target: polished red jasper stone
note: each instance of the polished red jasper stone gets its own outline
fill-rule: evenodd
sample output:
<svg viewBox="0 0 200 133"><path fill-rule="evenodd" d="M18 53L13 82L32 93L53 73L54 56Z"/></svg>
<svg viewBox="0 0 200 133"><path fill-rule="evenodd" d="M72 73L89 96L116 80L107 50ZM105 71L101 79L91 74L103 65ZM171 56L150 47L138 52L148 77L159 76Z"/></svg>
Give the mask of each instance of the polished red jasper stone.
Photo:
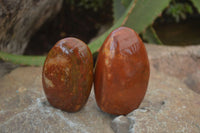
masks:
<svg viewBox="0 0 200 133"><path fill-rule="evenodd" d="M93 60L92 55L89 49L85 43L78 39L74 38L66 38L57 42L53 48L49 52L44 64L43 68L42 79L44 91L49 102L53 106L62 110L69 112L75 112L81 109L86 103L90 93L93 80Z"/></svg>
<svg viewBox="0 0 200 133"><path fill-rule="evenodd" d="M148 58L146 50L144 45L142 41L138 35L135 31L129 28L125 27L120 27L111 32L103 44L99 52L96 64L94 85L95 89L95 95L98 106L105 112L112 114L119 115L124 115L129 113L138 107L142 101L145 95L147 88L149 79L149 75L150 71Z"/></svg>

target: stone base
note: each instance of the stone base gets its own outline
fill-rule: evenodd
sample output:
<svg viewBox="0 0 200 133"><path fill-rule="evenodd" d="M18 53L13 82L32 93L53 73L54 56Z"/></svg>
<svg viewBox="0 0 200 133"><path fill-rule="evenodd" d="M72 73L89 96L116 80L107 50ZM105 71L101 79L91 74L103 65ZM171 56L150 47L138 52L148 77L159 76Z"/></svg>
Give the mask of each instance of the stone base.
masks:
<svg viewBox="0 0 200 133"><path fill-rule="evenodd" d="M41 81L42 67L20 67L1 77L0 82L0 132L13 132L17 133L26 132L47 132L52 133L56 132L79 133L110 133L114 132L119 133L128 132L132 133L161 132L189 132L196 133L200 132L200 92L199 94L200 86L199 82L200 64L200 46L192 46L183 48L152 45L146 45L151 65L151 70L149 86L145 97L140 107L126 116L115 116L109 115L100 111L96 104L93 91L92 92L86 105L82 110L76 113L69 113L58 110L49 105L44 95Z"/></svg>

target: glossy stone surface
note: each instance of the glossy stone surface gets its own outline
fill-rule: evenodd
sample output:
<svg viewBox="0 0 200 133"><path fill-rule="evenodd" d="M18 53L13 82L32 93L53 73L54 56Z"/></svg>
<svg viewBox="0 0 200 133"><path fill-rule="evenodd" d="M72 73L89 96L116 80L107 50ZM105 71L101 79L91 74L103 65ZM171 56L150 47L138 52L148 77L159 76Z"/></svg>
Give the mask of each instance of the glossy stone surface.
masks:
<svg viewBox="0 0 200 133"><path fill-rule="evenodd" d="M95 77L94 88L95 86L95 95L98 106L105 112L112 114L118 115L123 114L128 114L139 106L143 99L146 92L147 87L149 79L149 63L146 50L144 44L135 31L129 28L125 27L120 27L111 32L100 49L96 64Z"/></svg>
<svg viewBox="0 0 200 133"><path fill-rule="evenodd" d="M74 38L65 38L56 43L54 47L49 52L43 67L42 79L44 91L49 102L53 106L62 110L70 112L75 112L81 109L85 104L88 98L90 93L93 80L93 60L92 55L89 49L86 44L78 39Z"/></svg>

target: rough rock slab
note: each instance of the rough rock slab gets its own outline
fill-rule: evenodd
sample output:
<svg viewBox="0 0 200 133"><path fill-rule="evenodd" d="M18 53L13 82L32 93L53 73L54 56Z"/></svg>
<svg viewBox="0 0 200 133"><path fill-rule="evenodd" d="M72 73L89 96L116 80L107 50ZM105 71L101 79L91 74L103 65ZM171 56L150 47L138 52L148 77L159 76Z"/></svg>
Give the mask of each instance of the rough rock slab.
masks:
<svg viewBox="0 0 200 133"><path fill-rule="evenodd" d="M142 103L139 108L135 110L126 116L131 122L127 123L129 126L128 132L131 133L171 133L176 132L181 133L199 133L200 131L200 83L200 79L199 75L200 71L200 46L180 47L171 47L151 45L146 45L149 56L151 66L151 70L150 79L148 90L144 99ZM116 125L121 125L122 121L119 121ZM117 116L112 123L117 119L119 119ZM192 83L188 84L189 80ZM120 130L120 128L117 129Z"/></svg>
<svg viewBox="0 0 200 133"><path fill-rule="evenodd" d="M0 59L0 78L4 76L6 74L10 72L14 69L18 67L19 67L19 65L8 62L5 62Z"/></svg>
<svg viewBox="0 0 200 133"><path fill-rule="evenodd" d="M0 50L5 52L21 54L23 53L29 40L29 39L34 32L49 18L53 16L60 10L62 3L63 0L1 0L0 3Z"/></svg>
<svg viewBox="0 0 200 133"><path fill-rule="evenodd" d="M53 133L57 132L70 133L93 133L94 131L97 133L111 133L113 132L110 126L110 123L113 117L100 111L97 107L94 99L93 92L86 105L80 112L74 113L69 113L61 111L50 106L47 101L44 95L42 90L41 75L41 68L29 67L22 67L16 69L2 79L0 81L0 133L8 132L12 132L21 133L25 132L27 133L44 132Z"/></svg>
<svg viewBox="0 0 200 133"><path fill-rule="evenodd" d="M131 120L133 124L132 124L129 130L133 133L133 132L138 133L152 133L156 132L163 133L182 132L193 133L200 133L200 95L187 88L188 87L174 77L167 76L161 73L154 73L151 75L151 79L147 93L144 100L140 106L140 108L134 111L127 116Z"/></svg>
<svg viewBox="0 0 200 133"><path fill-rule="evenodd" d="M150 61L151 67L151 71L152 73L157 72L161 72L165 74L176 78L183 82L183 83L187 85L188 88L199 94L200 94L200 45L184 47L172 47L166 46L150 45L146 45Z"/></svg>
<svg viewBox="0 0 200 133"><path fill-rule="evenodd" d="M10 73L0 78L0 132L14 132L18 133L29 132L56 132L79 133L104 133L121 132L142 133L167 132L171 133L176 132L183 132L200 133L200 96L198 92L199 88L198 82L199 82L198 74L200 70L198 66L200 61L199 52L200 46L188 47L184 48L149 45L147 45L147 50L150 58L151 70L150 81L147 93L140 107L126 116L121 116L117 117L109 115L100 111L97 106L95 101L93 92L92 92L86 105L80 112L74 113L67 113L54 108L49 105L43 93L41 79L41 67L20 67L14 70ZM197 85L192 88L184 81L191 76Z"/></svg>

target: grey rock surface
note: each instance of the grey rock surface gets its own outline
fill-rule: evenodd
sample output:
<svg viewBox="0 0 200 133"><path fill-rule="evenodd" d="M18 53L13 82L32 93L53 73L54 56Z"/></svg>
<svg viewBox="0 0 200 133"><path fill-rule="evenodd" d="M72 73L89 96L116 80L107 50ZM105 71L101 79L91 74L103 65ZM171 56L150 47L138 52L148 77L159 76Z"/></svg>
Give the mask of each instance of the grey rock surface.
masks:
<svg viewBox="0 0 200 133"><path fill-rule="evenodd" d="M150 79L148 90L144 99L142 103L139 108L127 115L127 117L131 122L130 127L128 133L153 133L157 132L166 133L180 132L195 133L199 133L200 131L200 83L200 60L199 56L200 52L200 46L180 47L171 47L151 45L146 45L150 61L151 66L151 70Z"/></svg>
<svg viewBox="0 0 200 133"><path fill-rule="evenodd" d="M129 131L130 125L132 124L130 120L126 117L122 115L121 115L117 117L112 121L111 126L114 132L117 133L128 133Z"/></svg>
<svg viewBox="0 0 200 133"><path fill-rule="evenodd" d="M21 67L17 68L0 78L0 132L14 132L18 133L29 132L46 132L89 133L111 133L115 132L117 133L121 132L128 133L149 133L162 132L166 133L181 132L200 133L200 108L199 79L200 66L199 68L200 61L199 54L200 46L192 46L183 48L151 45L146 45L150 61L151 67L150 81L149 83L148 90L144 99L139 108L135 110L126 116L115 116L109 115L100 111L96 104L93 91L92 92L86 105L82 110L76 113L67 113L54 108L49 105L44 95L41 80L42 67Z"/></svg>
<svg viewBox="0 0 200 133"><path fill-rule="evenodd" d="M46 133L44 132L53 133L57 132L62 133L111 133L113 132L110 126L111 121L114 117L100 111L97 107L94 97L93 91L85 107L81 111L74 113L69 113L58 110L49 105L44 95L42 87L41 78L42 68L28 67L21 67L16 69L9 74L3 77L0 81L0 133L10 132L21 133L35 133L37 132Z"/></svg>
<svg viewBox="0 0 200 133"><path fill-rule="evenodd" d="M146 45L150 61L151 67L151 71L153 71L162 72L163 74L171 76L176 78L183 82L185 84L186 84L189 89L191 89L199 94L200 94L200 45L184 47L172 47L166 46L150 45Z"/></svg>
<svg viewBox="0 0 200 133"><path fill-rule="evenodd" d="M60 10L62 3L63 0L1 0L0 3L0 50L6 52L18 54L22 54L32 34L49 18L53 16Z"/></svg>
<svg viewBox="0 0 200 133"><path fill-rule="evenodd" d="M19 65L14 64L9 62L5 62L0 59L0 78L4 76L6 74L10 72L14 69L18 67Z"/></svg>
<svg viewBox="0 0 200 133"><path fill-rule="evenodd" d="M183 133L187 132L196 133L200 132L200 95L189 89L187 87L183 82L173 77L157 72L158 73L152 73L148 90L146 94L145 98L140 106L140 108L134 111L127 116L132 122L131 128L129 129L131 133L152 133L156 132L162 133L183 132Z"/></svg>

